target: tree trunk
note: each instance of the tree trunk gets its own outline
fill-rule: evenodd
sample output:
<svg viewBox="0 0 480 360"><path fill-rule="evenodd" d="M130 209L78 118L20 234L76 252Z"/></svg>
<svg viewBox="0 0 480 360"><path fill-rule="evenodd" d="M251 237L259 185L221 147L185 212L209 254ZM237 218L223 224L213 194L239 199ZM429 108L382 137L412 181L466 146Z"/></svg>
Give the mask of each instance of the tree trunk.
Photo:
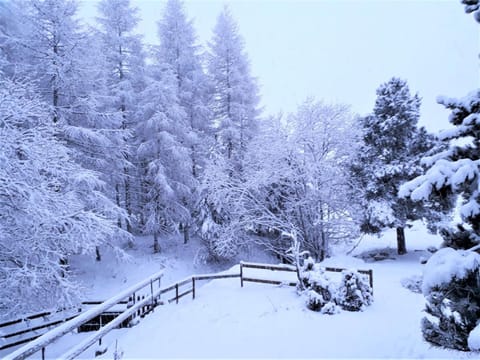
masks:
<svg viewBox="0 0 480 360"><path fill-rule="evenodd" d="M183 230L184 240L184 244L187 244L189 241L189 225L185 224L183 224Z"/></svg>
<svg viewBox="0 0 480 360"><path fill-rule="evenodd" d="M99 246L97 246L95 247L96 255L96 261L101 261L101 255L100 251Z"/></svg>
<svg viewBox="0 0 480 360"><path fill-rule="evenodd" d="M158 233L156 232L154 232L153 237L154 235L153 251L154 253L158 253L160 252L160 248L158 238Z"/></svg>
<svg viewBox="0 0 480 360"><path fill-rule="evenodd" d="M63 279L66 275L66 271L68 270L68 259L65 257L59 259L59 263L61 268L60 273L60 274Z"/></svg>
<svg viewBox="0 0 480 360"><path fill-rule="evenodd" d="M403 227L398 227L396 228L397 238L397 251L399 255L403 255L407 253L405 238L405 234L404 229Z"/></svg>
<svg viewBox="0 0 480 360"><path fill-rule="evenodd" d="M130 233L132 233L132 229L130 221L132 217L131 201L130 192L130 183L129 172L127 167L124 168L125 184L125 208L127 212L128 216L128 218L126 222L126 230ZM128 161L128 157L126 157L127 162Z"/></svg>
<svg viewBox="0 0 480 360"><path fill-rule="evenodd" d="M119 207L121 207L120 196L120 190L119 185L117 182L115 185L115 193L116 205ZM117 224L118 227L121 228L122 228L122 226L121 217L118 217Z"/></svg>

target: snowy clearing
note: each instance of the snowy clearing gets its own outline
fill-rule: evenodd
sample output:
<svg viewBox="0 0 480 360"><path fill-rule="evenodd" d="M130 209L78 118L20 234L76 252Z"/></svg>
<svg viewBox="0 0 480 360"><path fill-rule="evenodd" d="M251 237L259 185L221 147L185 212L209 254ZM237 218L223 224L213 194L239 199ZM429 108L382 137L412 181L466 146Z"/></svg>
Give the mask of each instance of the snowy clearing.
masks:
<svg viewBox="0 0 480 360"><path fill-rule="evenodd" d="M374 303L363 312L342 312L336 315L323 315L306 309L303 298L299 297L293 287L248 283L241 288L239 279L225 279L212 281L198 288L195 301L188 297L181 299L179 305L172 304L159 307L132 329L113 330L102 342L109 349L100 359L114 358L115 342L124 359L154 358L404 358L478 359L479 353L466 353L433 347L422 339L420 325L425 301L423 295L408 290L401 285L405 280L418 278L423 268L419 260L430 255L426 248L439 245L439 239L426 233L422 226L417 225L407 233L410 253L400 257L395 255L395 237L392 231L381 238L365 237L354 251L354 255L376 251L388 254L386 261L375 261L366 255L367 262L354 256L338 255L326 260L324 265L360 269L374 269ZM205 265L193 266L191 259L199 245L194 242L184 245L173 239L166 241L163 254L150 255L150 241L141 238L136 250L131 252L134 257L130 263L122 265L112 261L103 273L92 278L92 264L87 262L80 272L81 262L76 263L78 273L90 287L91 296L98 296L122 288L161 267L165 268L166 285L193 273L219 271ZM66 335L59 343L47 347L46 358L57 358L91 333L76 334ZM296 274L249 269L248 274L259 278L292 280ZM83 353L82 358L93 358L97 345ZM252 253L243 255L251 261L267 261ZM169 257L172 253L181 254L179 247L183 248L183 256ZM340 274L329 273L332 280ZM238 272L238 266L229 270Z"/></svg>

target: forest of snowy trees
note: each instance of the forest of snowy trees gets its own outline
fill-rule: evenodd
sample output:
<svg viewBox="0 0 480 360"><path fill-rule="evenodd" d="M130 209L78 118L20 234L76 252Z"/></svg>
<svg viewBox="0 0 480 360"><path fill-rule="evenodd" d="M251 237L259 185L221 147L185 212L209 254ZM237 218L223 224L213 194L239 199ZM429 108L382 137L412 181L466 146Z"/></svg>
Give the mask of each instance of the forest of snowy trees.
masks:
<svg viewBox="0 0 480 360"><path fill-rule="evenodd" d="M68 259L73 254L90 254L101 262L103 249L112 248L121 258L123 249L134 244L136 235L151 235L153 252L162 252L162 237L176 232L186 244L193 235L202 239L201 261L219 261L234 257L242 247L255 243L287 262L293 239L317 261L325 260L334 245L352 241L362 233L379 233L388 228L396 229L399 255L407 253L406 231L413 220L425 220L432 231L440 231L449 247L465 249L480 243L479 132L480 94L477 90L461 100L442 98L438 101L453 112L450 119L455 128L436 136L419 127L421 97L410 90L407 80L392 77L379 85L371 114L360 118L344 104L330 104L317 99L306 99L292 115L274 117L261 112L259 87L251 73L248 56L237 23L227 7L218 15L212 38L205 48L198 44L193 24L180 0L168 0L158 21L158 46L147 46L136 31L140 16L129 0L100 0L94 27L83 25L77 15L78 5L75 0L31 0L0 2L0 284L0 313L6 317L42 306L63 306L74 303L80 295L69 274ZM462 0L468 12L474 12L479 22L478 1ZM462 223L452 228L451 218L458 203Z"/></svg>

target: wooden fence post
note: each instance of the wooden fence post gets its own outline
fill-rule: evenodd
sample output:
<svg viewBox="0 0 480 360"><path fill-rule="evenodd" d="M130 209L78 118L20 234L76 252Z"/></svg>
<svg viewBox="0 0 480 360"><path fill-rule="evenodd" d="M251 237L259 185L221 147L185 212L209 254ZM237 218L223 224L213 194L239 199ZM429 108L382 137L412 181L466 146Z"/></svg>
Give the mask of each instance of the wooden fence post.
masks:
<svg viewBox="0 0 480 360"><path fill-rule="evenodd" d="M195 299L195 277L192 277L192 299Z"/></svg>
<svg viewBox="0 0 480 360"><path fill-rule="evenodd" d="M153 287L153 280L150 281L151 298L151 303L150 308L152 312L154 308L154 304Z"/></svg>
<svg viewBox="0 0 480 360"><path fill-rule="evenodd" d="M373 270L371 269L369 270L368 271L369 275L369 279L370 285L372 289L373 292Z"/></svg>
<svg viewBox="0 0 480 360"><path fill-rule="evenodd" d="M240 275L241 287L243 287L243 265L240 261Z"/></svg>

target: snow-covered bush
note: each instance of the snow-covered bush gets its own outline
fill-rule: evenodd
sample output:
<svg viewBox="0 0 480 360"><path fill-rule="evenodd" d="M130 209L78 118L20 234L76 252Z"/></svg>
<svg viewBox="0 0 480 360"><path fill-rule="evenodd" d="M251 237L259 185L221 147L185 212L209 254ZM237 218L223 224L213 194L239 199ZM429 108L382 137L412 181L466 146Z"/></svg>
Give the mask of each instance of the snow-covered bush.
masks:
<svg viewBox="0 0 480 360"><path fill-rule="evenodd" d="M306 299L306 305L310 310L317 311L326 314L334 314L338 312L338 308L335 302L335 287L325 273L324 269L318 266L310 256L304 262L300 272L300 277Z"/></svg>
<svg viewBox="0 0 480 360"><path fill-rule="evenodd" d="M356 271L348 270L344 270L342 273L342 280L337 292L337 304L341 306L342 309L349 311L363 311L366 306L370 305L373 301L373 291L366 276L361 274Z"/></svg>
<svg viewBox="0 0 480 360"><path fill-rule="evenodd" d="M306 297L306 306L311 310L320 312L323 314L337 314L341 309L349 311L360 311L373 302L373 292L368 280L365 276L353 270L343 270L341 282L337 284L330 279L326 274L324 269L310 257L304 259L303 264L300 269L300 282L298 286L298 291Z"/></svg>
<svg viewBox="0 0 480 360"><path fill-rule="evenodd" d="M425 267L422 287L422 291L427 300L426 309L427 315L422 321L422 330L424 338L431 343L441 346L465 351L472 350L478 350L480 342L475 335L474 328L478 327L480 316L480 255L471 251L455 250L451 248L445 248L440 250L431 257Z"/></svg>

